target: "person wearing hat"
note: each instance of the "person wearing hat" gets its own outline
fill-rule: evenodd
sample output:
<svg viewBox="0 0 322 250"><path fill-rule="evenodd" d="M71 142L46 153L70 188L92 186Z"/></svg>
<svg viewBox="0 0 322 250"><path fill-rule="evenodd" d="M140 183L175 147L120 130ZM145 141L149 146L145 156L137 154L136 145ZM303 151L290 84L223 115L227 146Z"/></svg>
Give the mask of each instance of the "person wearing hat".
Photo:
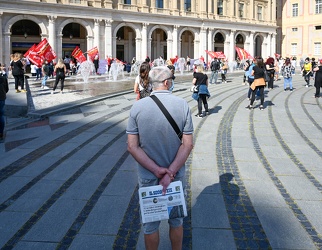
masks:
<svg viewBox="0 0 322 250"><path fill-rule="evenodd" d="M193 147L193 127L191 113L188 103L183 99L172 94L169 90L172 85L172 74L169 68L165 66L159 66L151 69L149 73L150 80L153 85L153 91L150 95L156 97L170 114L177 125L181 133L178 135L159 107L151 97L141 99L134 103L130 111L128 123L126 130L128 137L127 143L129 152L138 163L138 173L139 187L144 187L158 185L163 185L162 194L165 194L167 186L173 181L182 181L184 188L185 172L185 163ZM175 218L167 220L170 226L169 233L172 249L182 249L183 233L183 218ZM160 221L144 223L143 228L146 249L158 249L159 241L159 229Z"/></svg>
<svg viewBox="0 0 322 250"><path fill-rule="evenodd" d="M315 98L319 98L320 96L320 90L322 86L322 59L319 60L319 65L314 67L313 70L315 73L315 81L314 86L316 89L315 95L314 96Z"/></svg>
<svg viewBox="0 0 322 250"><path fill-rule="evenodd" d="M0 63L0 142L2 142L4 138L4 128L5 126L4 111L6 97L6 94L9 90L8 80L6 75L4 72L4 68L3 68Z"/></svg>

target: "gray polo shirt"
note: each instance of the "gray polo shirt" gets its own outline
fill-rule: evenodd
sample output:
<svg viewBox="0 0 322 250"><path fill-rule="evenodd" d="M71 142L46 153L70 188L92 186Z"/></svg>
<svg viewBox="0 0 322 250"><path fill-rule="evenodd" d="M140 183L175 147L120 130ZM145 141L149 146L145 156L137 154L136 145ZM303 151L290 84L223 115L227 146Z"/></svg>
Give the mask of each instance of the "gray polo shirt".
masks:
<svg viewBox="0 0 322 250"><path fill-rule="evenodd" d="M146 97L134 103L130 111L130 115L126 132L129 134L139 134L140 146L150 158L160 166L164 167L168 167L174 159L181 144L181 142L171 125L152 98ZM193 134L193 126L190 109L186 101L179 97L172 95L170 91L162 90L164 91L153 91L152 94L155 94L171 115L184 135L185 134ZM140 178L151 179L155 179L155 176L149 171L139 165L138 167L138 171ZM183 166L176 175L179 177L183 176L185 172L185 166Z"/></svg>

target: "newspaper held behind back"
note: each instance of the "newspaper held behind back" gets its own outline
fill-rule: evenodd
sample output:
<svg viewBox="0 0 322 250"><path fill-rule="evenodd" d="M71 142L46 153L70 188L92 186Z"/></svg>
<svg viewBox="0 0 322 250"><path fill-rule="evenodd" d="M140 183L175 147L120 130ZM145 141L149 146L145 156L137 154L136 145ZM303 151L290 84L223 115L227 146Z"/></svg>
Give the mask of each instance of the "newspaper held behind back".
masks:
<svg viewBox="0 0 322 250"><path fill-rule="evenodd" d="M143 187L139 188L139 197L141 217L143 223L146 223L155 221L166 220L170 218L178 218L187 216L187 210L181 181L176 181L169 184L165 195L162 195L162 185L159 185L147 187Z"/></svg>

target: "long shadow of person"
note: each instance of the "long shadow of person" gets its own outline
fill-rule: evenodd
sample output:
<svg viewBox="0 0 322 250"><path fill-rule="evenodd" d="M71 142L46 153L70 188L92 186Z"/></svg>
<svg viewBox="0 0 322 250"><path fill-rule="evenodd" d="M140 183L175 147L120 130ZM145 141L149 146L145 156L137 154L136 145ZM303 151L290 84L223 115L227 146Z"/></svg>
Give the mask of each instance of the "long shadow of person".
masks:
<svg viewBox="0 0 322 250"><path fill-rule="evenodd" d="M240 190L238 186L239 185L233 184L231 182L233 179L234 175L230 173L225 173L220 176L220 182L222 193L223 194L226 205L231 205L236 204L239 198L239 192Z"/></svg>

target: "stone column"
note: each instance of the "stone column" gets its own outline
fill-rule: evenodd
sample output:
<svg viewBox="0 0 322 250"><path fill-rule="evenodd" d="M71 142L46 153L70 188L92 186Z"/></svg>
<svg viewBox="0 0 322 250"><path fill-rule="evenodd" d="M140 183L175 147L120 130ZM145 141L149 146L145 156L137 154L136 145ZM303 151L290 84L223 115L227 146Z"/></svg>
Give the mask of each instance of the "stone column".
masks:
<svg viewBox="0 0 322 250"><path fill-rule="evenodd" d="M54 51L56 52L57 45L56 40L56 35L55 22L56 16L47 16L49 21L48 32L49 32L48 41ZM56 55L59 57L61 57L61 54Z"/></svg>
<svg viewBox="0 0 322 250"><path fill-rule="evenodd" d="M196 0L191 0L191 11L192 13L196 13Z"/></svg>
<svg viewBox="0 0 322 250"><path fill-rule="evenodd" d="M144 60L148 54L149 56L151 52L151 38L148 38L147 36L147 28L149 24L150 23L143 23L142 28L142 32L141 30L142 36L142 46L140 57L137 59L142 60ZM150 40L148 42L147 38L148 39Z"/></svg>
<svg viewBox="0 0 322 250"><path fill-rule="evenodd" d="M223 1L223 14L224 16L228 16L229 14L227 9L228 3L227 5L227 1Z"/></svg>
<svg viewBox="0 0 322 250"><path fill-rule="evenodd" d="M178 33L177 29L181 26L175 25L174 24L173 32L172 37L173 35L173 41L172 45L173 49L172 53L174 53L167 56L170 58L173 57L177 55L178 55ZM180 55L179 55L180 57L182 56Z"/></svg>
<svg viewBox="0 0 322 250"><path fill-rule="evenodd" d="M272 33L271 36L271 43L270 56L274 57L274 55L276 52L276 33Z"/></svg>
<svg viewBox="0 0 322 250"><path fill-rule="evenodd" d="M200 29L200 54L198 55L194 55L199 57L198 58L202 55L206 60L207 56L205 51L207 48L207 29L204 25L203 23Z"/></svg>
<svg viewBox="0 0 322 250"><path fill-rule="evenodd" d="M252 30L249 35L249 52L253 57L258 56L254 54L254 42L255 44L254 37L254 33Z"/></svg>
<svg viewBox="0 0 322 250"><path fill-rule="evenodd" d="M100 24L99 24L101 20L99 19L94 19L94 28L93 33L94 31L93 47L97 46L100 56L101 59L102 56L100 52L101 51L100 44Z"/></svg>
<svg viewBox="0 0 322 250"><path fill-rule="evenodd" d="M180 0L180 14L183 15L184 15L185 10L184 7L184 0Z"/></svg>
<svg viewBox="0 0 322 250"><path fill-rule="evenodd" d="M218 5L218 1L217 0L213 0L213 5L214 15L217 16L218 14L217 13Z"/></svg>
<svg viewBox="0 0 322 250"><path fill-rule="evenodd" d="M104 20L105 24L105 47L104 49L105 53L105 57L103 58L106 58L106 56L112 56L112 29L111 27L113 20L109 19L108 20Z"/></svg>
<svg viewBox="0 0 322 250"><path fill-rule="evenodd" d="M9 31L5 31L4 36L4 53L5 61L2 63L6 63L4 64L9 65L10 61L10 54L12 50L11 45L11 32ZM9 30L11 29L9 26Z"/></svg>
<svg viewBox="0 0 322 250"><path fill-rule="evenodd" d="M254 13L254 0L248 0L250 1L246 4L250 7L248 7L249 11L249 15L248 18L252 20L256 19L255 18Z"/></svg>
<svg viewBox="0 0 322 250"><path fill-rule="evenodd" d="M231 62L235 60L235 32L236 32L235 30L231 30L229 38L229 53L228 58L229 62Z"/></svg>
<svg viewBox="0 0 322 250"><path fill-rule="evenodd" d="M63 34L61 33L57 35L57 41L56 39L57 47L56 46L57 51L56 52L57 56L62 58L63 56L62 44L63 42Z"/></svg>
<svg viewBox="0 0 322 250"><path fill-rule="evenodd" d="M209 28L208 31L208 45L207 50L210 51L214 51L213 40L212 41L213 34L213 30L215 29ZM208 57L208 61L212 60L210 59L212 58L207 55Z"/></svg>
<svg viewBox="0 0 322 250"><path fill-rule="evenodd" d="M268 51L268 47L270 46L268 46L270 38L269 36L271 35L267 34L265 35L267 36L264 36L262 47L262 55L263 59L266 59L267 58L269 54Z"/></svg>

